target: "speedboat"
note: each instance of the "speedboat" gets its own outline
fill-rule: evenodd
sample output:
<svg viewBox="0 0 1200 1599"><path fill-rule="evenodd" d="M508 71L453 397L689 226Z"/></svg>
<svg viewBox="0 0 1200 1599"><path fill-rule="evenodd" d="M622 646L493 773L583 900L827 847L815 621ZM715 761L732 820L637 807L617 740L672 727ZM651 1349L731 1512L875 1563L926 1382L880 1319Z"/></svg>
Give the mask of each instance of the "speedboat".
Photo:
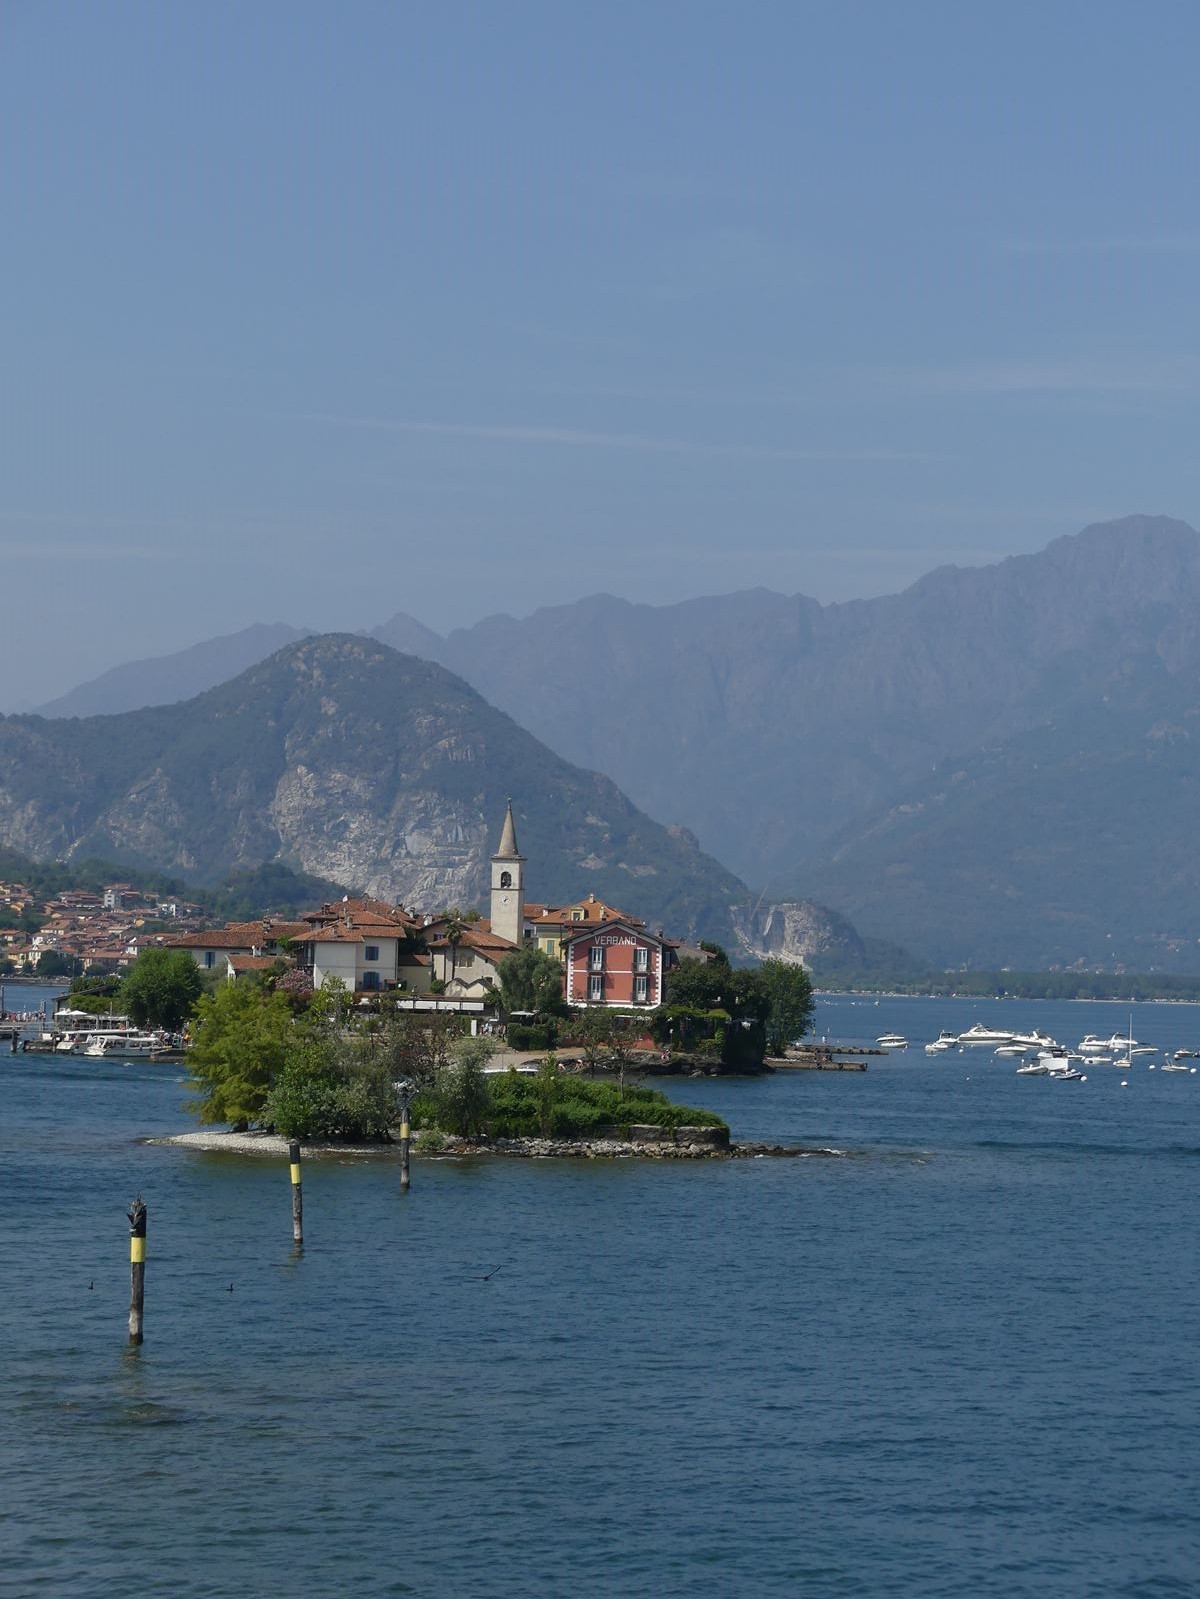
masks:
<svg viewBox="0 0 1200 1599"><path fill-rule="evenodd" d="M1057 1080L1072 1081L1086 1081L1086 1075L1074 1068L1069 1066L1063 1069L1051 1069L1046 1075Z"/></svg>
<svg viewBox="0 0 1200 1599"><path fill-rule="evenodd" d="M1013 1047L1045 1049L1058 1047L1057 1042L1049 1035L1036 1030L1030 1033L1014 1033L1011 1037L1011 1043Z"/></svg>
<svg viewBox="0 0 1200 1599"><path fill-rule="evenodd" d="M1016 1075L1049 1075L1051 1068L1040 1061L1034 1061L1017 1068Z"/></svg>
<svg viewBox="0 0 1200 1599"><path fill-rule="evenodd" d="M1187 1073L1195 1070L1195 1068L1190 1068L1181 1062L1168 1061L1164 1062L1161 1069L1165 1072L1178 1072Z"/></svg>
<svg viewBox="0 0 1200 1599"><path fill-rule="evenodd" d="M875 1040L876 1044L886 1050L900 1050L907 1049L908 1045L907 1039L903 1035L893 1032L882 1035Z"/></svg>
<svg viewBox="0 0 1200 1599"><path fill-rule="evenodd" d="M1014 1040L1011 1032L988 1028L978 1022L958 1037L959 1046L986 1045L997 1046L1009 1044Z"/></svg>
<svg viewBox="0 0 1200 1599"><path fill-rule="evenodd" d="M947 1052L957 1047L958 1041L958 1035L944 1030L936 1040L924 1045L926 1054L939 1054Z"/></svg>
<svg viewBox="0 0 1200 1599"><path fill-rule="evenodd" d="M1102 1039L1095 1035L1088 1035L1077 1045L1077 1054L1085 1057L1111 1054L1113 1050L1112 1039Z"/></svg>
<svg viewBox="0 0 1200 1599"><path fill-rule="evenodd" d="M1018 1043L1014 1042L997 1048L995 1052L998 1057L1023 1057L1034 1045L1027 1043Z"/></svg>

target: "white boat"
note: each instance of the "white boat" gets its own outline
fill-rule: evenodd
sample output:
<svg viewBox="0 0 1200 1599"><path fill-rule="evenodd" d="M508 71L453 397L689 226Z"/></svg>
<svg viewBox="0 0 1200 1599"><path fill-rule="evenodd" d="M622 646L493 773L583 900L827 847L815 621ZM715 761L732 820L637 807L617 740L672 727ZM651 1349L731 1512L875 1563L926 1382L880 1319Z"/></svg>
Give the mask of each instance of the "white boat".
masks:
<svg viewBox="0 0 1200 1599"><path fill-rule="evenodd" d="M1179 1072L1186 1073L1195 1071L1195 1068L1190 1068L1181 1062L1176 1062L1169 1061L1164 1062L1161 1069L1165 1072Z"/></svg>
<svg viewBox="0 0 1200 1599"><path fill-rule="evenodd" d="M1052 1069L1046 1075L1057 1080L1072 1081L1086 1081L1086 1075L1074 1068L1069 1066L1063 1069Z"/></svg>
<svg viewBox="0 0 1200 1599"><path fill-rule="evenodd" d="M940 1054L948 1052L956 1048L958 1043L958 1034L943 1031L936 1040L924 1045L926 1054Z"/></svg>
<svg viewBox="0 0 1200 1599"><path fill-rule="evenodd" d="M1070 1064L1072 1058L1069 1052L1060 1046L1040 1051L1037 1057L1038 1063L1044 1064L1051 1073L1058 1073L1071 1069Z"/></svg>
<svg viewBox="0 0 1200 1599"><path fill-rule="evenodd" d="M1017 1068L1017 1075L1048 1075L1050 1072L1050 1066L1039 1061L1034 1061Z"/></svg>
<svg viewBox="0 0 1200 1599"><path fill-rule="evenodd" d="M991 1029L978 1023L959 1035L957 1041L960 1046L989 1045L994 1047L1012 1043L1014 1035L1010 1032Z"/></svg>
<svg viewBox="0 0 1200 1599"><path fill-rule="evenodd" d="M1077 1053L1083 1057L1101 1056L1111 1054L1113 1048L1111 1039L1102 1039L1095 1035L1088 1035L1077 1045Z"/></svg>
<svg viewBox="0 0 1200 1599"><path fill-rule="evenodd" d="M998 1057L1022 1057L1034 1046L1026 1043L1013 1043L998 1047L995 1052Z"/></svg>
<svg viewBox="0 0 1200 1599"><path fill-rule="evenodd" d="M81 1052L88 1057L127 1059L148 1058L166 1047L165 1039L161 1034L131 1032L127 1033L109 1033L93 1035Z"/></svg>
<svg viewBox="0 0 1200 1599"><path fill-rule="evenodd" d="M1049 1049L1059 1047L1057 1041L1047 1034L1035 1030L1030 1033L1014 1033L1011 1037L1011 1046L1029 1049Z"/></svg>
<svg viewBox="0 0 1200 1599"><path fill-rule="evenodd" d="M908 1048L908 1041L904 1036L893 1032L882 1035L875 1040L876 1044L886 1050L902 1050Z"/></svg>

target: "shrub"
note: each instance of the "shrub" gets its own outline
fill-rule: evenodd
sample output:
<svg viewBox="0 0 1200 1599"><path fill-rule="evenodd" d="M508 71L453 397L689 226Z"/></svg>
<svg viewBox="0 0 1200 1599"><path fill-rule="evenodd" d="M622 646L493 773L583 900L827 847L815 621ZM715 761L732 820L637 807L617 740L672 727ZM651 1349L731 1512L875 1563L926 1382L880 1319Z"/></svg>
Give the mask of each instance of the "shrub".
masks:
<svg viewBox="0 0 1200 1599"><path fill-rule="evenodd" d="M555 1048L557 1040L557 1029L553 1020L539 1023L529 1024L509 1022L506 1032L506 1040L510 1048L521 1051L548 1050Z"/></svg>
<svg viewBox="0 0 1200 1599"><path fill-rule="evenodd" d="M622 1091L616 1083L592 1081L558 1073L551 1081L548 1070L533 1077L510 1071L487 1082L490 1097L485 1120L486 1130L495 1137L531 1137L550 1133L562 1137L587 1136L602 1126L626 1127L634 1123L667 1127L690 1126L725 1126L724 1120L712 1112L671 1102L661 1092L638 1086ZM439 1119L442 1108L435 1095L422 1095L414 1105L414 1120L420 1112L421 1126L436 1125L455 1132Z"/></svg>

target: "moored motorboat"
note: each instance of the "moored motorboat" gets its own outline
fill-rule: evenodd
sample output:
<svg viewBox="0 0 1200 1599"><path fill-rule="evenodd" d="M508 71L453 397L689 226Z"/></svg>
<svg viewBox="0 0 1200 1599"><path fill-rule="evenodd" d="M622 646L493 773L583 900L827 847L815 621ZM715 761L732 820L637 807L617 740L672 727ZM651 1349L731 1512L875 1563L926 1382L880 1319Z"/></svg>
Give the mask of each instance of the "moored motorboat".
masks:
<svg viewBox="0 0 1200 1599"><path fill-rule="evenodd" d="M1013 1033L985 1027L982 1023L978 1023L957 1036L959 1046L990 1045L994 1047L1013 1043Z"/></svg>
<svg viewBox="0 0 1200 1599"><path fill-rule="evenodd" d="M940 1054L948 1052L956 1048L958 1044L958 1035L954 1033L943 1031L936 1040L932 1041L924 1046L926 1054Z"/></svg>
<svg viewBox="0 0 1200 1599"><path fill-rule="evenodd" d="M875 1041L878 1046L886 1050L903 1050L908 1048L908 1040L902 1035L893 1032L879 1036Z"/></svg>

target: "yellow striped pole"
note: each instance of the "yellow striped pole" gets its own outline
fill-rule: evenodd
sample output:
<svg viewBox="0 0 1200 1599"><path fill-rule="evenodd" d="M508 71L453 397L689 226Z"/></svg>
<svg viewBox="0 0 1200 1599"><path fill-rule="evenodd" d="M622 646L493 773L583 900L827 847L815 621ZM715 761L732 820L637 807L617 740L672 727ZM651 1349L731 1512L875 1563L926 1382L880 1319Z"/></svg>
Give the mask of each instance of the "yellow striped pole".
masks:
<svg viewBox="0 0 1200 1599"><path fill-rule="evenodd" d="M297 1140L290 1140L289 1145L289 1154L292 1203L293 1237L296 1244L303 1244L301 1170L301 1154L300 1145Z"/></svg>
<svg viewBox="0 0 1200 1599"><path fill-rule="evenodd" d="M407 1194L410 1186L410 1103L411 1089L407 1083L401 1087L400 1163L401 1161L400 1182L401 1194Z"/></svg>
<svg viewBox="0 0 1200 1599"><path fill-rule="evenodd" d="M130 1226L130 1248L131 1294L129 1317L129 1344L140 1345L143 1341L144 1284L145 1271L147 1219L147 1208L139 1193L127 1214Z"/></svg>

